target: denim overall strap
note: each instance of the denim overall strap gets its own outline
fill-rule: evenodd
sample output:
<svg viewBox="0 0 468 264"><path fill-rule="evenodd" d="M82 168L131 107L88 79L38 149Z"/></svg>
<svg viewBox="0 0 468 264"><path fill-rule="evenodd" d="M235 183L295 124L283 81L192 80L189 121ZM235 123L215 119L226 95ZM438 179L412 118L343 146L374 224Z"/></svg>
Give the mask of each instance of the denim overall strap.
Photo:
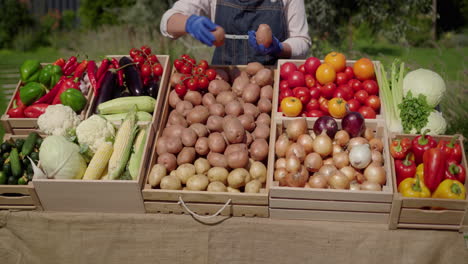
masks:
<svg viewBox="0 0 468 264"><path fill-rule="evenodd" d="M212 65L244 65L250 62L256 61L266 65L271 65L276 63L277 58L273 56L258 54L249 44L247 35L249 30L256 30L260 24L268 24L271 28L274 36L282 42L287 38L287 27L282 0L217 0L215 23L223 27L226 33L225 45L216 48L212 60Z"/></svg>

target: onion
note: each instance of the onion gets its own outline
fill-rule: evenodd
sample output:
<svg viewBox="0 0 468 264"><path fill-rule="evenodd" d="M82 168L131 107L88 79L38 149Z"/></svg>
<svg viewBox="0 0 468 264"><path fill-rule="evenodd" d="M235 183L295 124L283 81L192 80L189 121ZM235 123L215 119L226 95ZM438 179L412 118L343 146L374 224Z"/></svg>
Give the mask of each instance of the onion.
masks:
<svg viewBox="0 0 468 264"><path fill-rule="evenodd" d="M344 149L339 145L335 143L333 143L333 149L332 154L335 155L339 153L345 152L344 151Z"/></svg>
<svg viewBox="0 0 468 264"><path fill-rule="evenodd" d="M334 137L338 130L338 126L336 122L332 117L328 116L323 116L318 118L314 124L314 125L313 129L316 135L322 134L323 130L324 132L325 130L329 137L334 138Z"/></svg>
<svg viewBox="0 0 468 264"><path fill-rule="evenodd" d="M286 170L289 172L296 172L300 169L301 163L299 160L296 156L292 155L286 159Z"/></svg>
<svg viewBox="0 0 468 264"><path fill-rule="evenodd" d="M368 144L369 142L365 138L361 137L355 137L350 140L347 146L347 150L350 151L353 147L357 145Z"/></svg>
<svg viewBox="0 0 468 264"><path fill-rule="evenodd" d="M333 155L333 161L335 166L339 169L343 168L344 167L349 165L349 158L347 153L343 152L342 152L335 155Z"/></svg>
<svg viewBox="0 0 468 264"><path fill-rule="evenodd" d="M348 178L342 173L340 171L336 171L333 175L332 174L328 180L328 182L329 184L332 189L348 189L350 184L350 182Z"/></svg>
<svg viewBox="0 0 468 264"><path fill-rule="evenodd" d="M324 165L319 169L318 173L322 174L328 181L328 179L329 177L337 171L337 168L335 166L331 165Z"/></svg>
<svg viewBox="0 0 468 264"><path fill-rule="evenodd" d="M376 150L372 150L371 153L371 157L372 163L375 163L380 165L381 167L383 164L383 157L382 153Z"/></svg>
<svg viewBox="0 0 468 264"><path fill-rule="evenodd" d="M356 179L356 175L357 173L355 169L352 167L350 166L346 166L340 169L340 171L350 180L348 181L352 181Z"/></svg>
<svg viewBox="0 0 468 264"><path fill-rule="evenodd" d="M334 162L332 157L325 159L323 162L324 165L334 165Z"/></svg>
<svg viewBox="0 0 468 264"><path fill-rule="evenodd" d="M327 135L325 130L323 130L323 132L314 139L313 145L314 151L321 155L323 157L325 157L331 154L333 149L332 142L332 141L328 135Z"/></svg>
<svg viewBox="0 0 468 264"><path fill-rule="evenodd" d="M304 148L306 154L311 153L313 150L313 141L314 141L310 135L306 134L303 134L298 137L297 142L299 144Z"/></svg>
<svg viewBox="0 0 468 264"><path fill-rule="evenodd" d="M349 142L350 138L350 137L347 131L343 130L341 130L336 133L334 138L336 143L340 146L342 147L346 145Z"/></svg>
<svg viewBox="0 0 468 264"><path fill-rule="evenodd" d="M377 164L371 164L365 169L364 173L364 177L365 177L367 181L383 185L386 183L386 173L384 167L376 165Z"/></svg>
<svg viewBox="0 0 468 264"><path fill-rule="evenodd" d="M364 119L362 115L358 112L350 112L344 116L342 120L342 128L348 132L351 137L356 137L360 136L364 128Z"/></svg>
<svg viewBox="0 0 468 264"><path fill-rule="evenodd" d="M361 189L360 186L360 185L357 181L353 181L350 183L350 187L349 189L353 191L357 191Z"/></svg>
<svg viewBox="0 0 468 264"><path fill-rule="evenodd" d="M285 182L286 175L289 173L285 170L287 169L276 169L274 173L274 180L279 182L279 185L282 186L286 186L286 180Z"/></svg>
<svg viewBox="0 0 468 264"><path fill-rule="evenodd" d="M287 124L286 128L286 132L288 136L291 140L296 141L300 135L308 133L307 132L307 123L305 118L297 118L292 120Z"/></svg>
<svg viewBox="0 0 468 264"><path fill-rule="evenodd" d="M383 144L381 140L377 138L374 138L369 141L370 147L372 150L376 150L380 152L384 151L383 150Z"/></svg>
<svg viewBox="0 0 468 264"><path fill-rule="evenodd" d="M328 185L327 179L322 175L317 173L315 174L309 178L308 184L309 184L311 188L322 188L322 189L327 187Z"/></svg>
<svg viewBox="0 0 468 264"><path fill-rule="evenodd" d="M318 153L312 152L314 153L310 153L305 157L304 161L304 165L309 172L316 172L321 168L323 164L322 158Z"/></svg>
<svg viewBox="0 0 468 264"><path fill-rule="evenodd" d="M365 139L370 140L374 138L374 131L372 129L368 128L366 128L364 132L364 138L367 138Z"/></svg>
<svg viewBox="0 0 468 264"><path fill-rule="evenodd" d="M308 178L308 174L306 177L301 171L297 171L295 172L289 172L286 176L285 181L286 179L286 185L290 187L304 187L307 182Z"/></svg>
<svg viewBox="0 0 468 264"><path fill-rule="evenodd" d="M368 191L382 191L382 186L379 184L373 182L365 181L360 186L361 190Z"/></svg>
<svg viewBox="0 0 468 264"><path fill-rule="evenodd" d="M313 188L309 185L308 181L304 186L304 188Z"/></svg>
<svg viewBox="0 0 468 264"><path fill-rule="evenodd" d="M278 157L285 157L287 149L291 143L291 142L287 136L286 134L283 134L279 136L275 144L275 152Z"/></svg>
<svg viewBox="0 0 468 264"><path fill-rule="evenodd" d="M364 176L361 172L356 172L356 179L358 183L362 183L366 181L365 177Z"/></svg>
<svg viewBox="0 0 468 264"><path fill-rule="evenodd" d="M297 143L292 143L287 149L286 154L286 158L288 158L293 155L297 157L300 161L301 162L303 162L306 155L306 153L302 145L301 145Z"/></svg>
<svg viewBox="0 0 468 264"><path fill-rule="evenodd" d="M358 169L362 169L366 168L369 164L371 160L371 152L368 144L365 144L361 145L357 145L351 149L349 156L349 158L350 162L353 167Z"/></svg>
<svg viewBox="0 0 468 264"><path fill-rule="evenodd" d="M286 160L285 158L282 158L278 159L275 163L275 169L286 168Z"/></svg>

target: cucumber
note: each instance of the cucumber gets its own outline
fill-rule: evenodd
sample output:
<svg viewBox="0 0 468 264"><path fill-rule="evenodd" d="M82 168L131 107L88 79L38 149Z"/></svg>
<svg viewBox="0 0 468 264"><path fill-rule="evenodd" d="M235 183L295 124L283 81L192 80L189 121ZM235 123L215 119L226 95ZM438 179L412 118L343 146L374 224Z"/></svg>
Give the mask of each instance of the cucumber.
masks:
<svg viewBox="0 0 468 264"><path fill-rule="evenodd" d="M7 182L8 185L17 185L17 178L16 178L13 176L9 176Z"/></svg>
<svg viewBox="0 0 468 264"><path fill-rule="evenodd" d="M5 143L2 143L0 147L1 151L5 153L10 151L11 149L11 145L7 142L3 142Z"/></svg>
<svg viewBox="0 0 468 264"><path fill-rule="evenodd" d="M17 149L22 149L23 146L25 141L24 139L18 139L15 141L15 145Z"/></svg>
<svg viewBox="0 0 468 264"><path fill-rule="evenodd" d="M21 177L23 172L22 167L20 161L18 152L16 148L13 148L10 154L10 159L12 175L17 178Z"/></svg>
<svg viewBox="0 0 468 264"><path fill-rule="evenodd" d="M37 163L39 160L39 153L37 152L33 152L30 154L30 158L37 164Z"/></svg>
<svg viewBox="0 0 468 264"><path fill-rule="evenodd" d="M8 179L8 176L2 171L0 171L0 185L6 184Z"/></svg>
<svg viewBox="0 0 468 264"><path fill-rule="evenodd" d="M39 136L37 133L34 132L29 134L22 147L21 152L22 157L24 157L30 154L34 149L34 147L36 143L36 141Z"/></svg>
<svg viewBox="0 0 468 264"><path fill-rule="evenodd" d="M36 147L39 149L43 141L43 139L39 137L38 137L36 141Z"/></svg>
<svg viewBox="0 0 468 264"><path fill-rule="evenodd" d="M2 171L8 176L6 177L11 176L12 172L11 171L11 165L8 161L6 164L5 162L2 168Z"/></svg>
<svg viewBox="0 0 468 264"><path fill-rule="evenodd" d="M129 97L125 97L113 99L109 101L102 103L98 105L98 109L100 114L109 114L126 113L131 111L136 106L136 110L151 113L153 112L155 107L156 101L155 99L149 96L131 96Z"/></svg>

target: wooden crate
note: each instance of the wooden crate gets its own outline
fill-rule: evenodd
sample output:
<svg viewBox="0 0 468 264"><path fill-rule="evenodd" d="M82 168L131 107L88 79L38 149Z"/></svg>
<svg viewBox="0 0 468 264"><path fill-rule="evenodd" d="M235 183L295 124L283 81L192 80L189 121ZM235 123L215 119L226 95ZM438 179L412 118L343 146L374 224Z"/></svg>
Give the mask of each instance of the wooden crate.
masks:
<svg viewBox="0 0 468 264"><path fill-rule="evenodd" d="M141 191L146 173L150 147L153 143L155 133L153 127L148 124L148 134L137 180L70 180L48 179L41 179L33 178L33 184L43 207L45 211L84 212L124 213L144 213L143 201Z"/></svg>
<svg viewBox="0 0 468 264"><path fill-rule="evenodd" d="M468 197L464 200L425 198L414 198L402 196L397 190L395 169L393 156L391 159L391 168L393 176L393 183L395 192L392 207L389 225L389 229L398 229L402 228L417 229L428 229L451 230L462 232L468 232ZM463 137L459 135L458 143L461 145L463 154L462 165L467 169L467 163L465 153L463 147ZM396 134L388 138L390 143L392 139L399 138L408 138L413 139L418 135ZM437 141L442 140L450 140L454 136L447 136L433 136ZM468 181L465 181L465 188L468 189ZM430 209L432 208L440 208L438 209Z"/></svg>
<svg viewBox="0 0 468 264"><path fill-rule="evenodd" d="M220 215L229 216L245 216L268 217L268 194L269 186L267 182L265 187L260 190L259 194L233 193L225 193L202 191L164 190L151 188L146 179L144 188L142 192L144 200L145 208L147 213L165 213L186 214L188 213L179 202L181 198L188 208L199 215L212 215L226 205L224 209L220 213ZM164 105L161 113L161 117L154 143L161 136L162 131L166 124L170 110L168 101L170 88L168 85L168 91L165 96ZM152 166L156 163L158 156L156 152L156 145L154 145L151 151L152 155L148 164L147 174L149 174ZM211 68L222 69L229 71L235 69L243 70L246 66L244 64L239 66L211 66ZM272 166L267 166L268 170L272 169Z"/></svg>
<svg viewBox="0 0 468 264"><path fill-rule="evenodd" d="M381 121L375 120L365 120L366 127L371 128L376 132L376 137L381 138L384 145L384 165L387 176L387 181L382 191L359 191L328 189L298 188L279 186L278 182L274 181L273 174L274 172L273 165L275 161L274 146L276 140L284 129L285 125L294 118L280 117L275 118L275 128L270 139L270 151L269 162L272 168L270 168L268 178L270 189L270 217L280 219L294 219L328 221L344 221L359 222L388 223L393 195L393 180L391 174L386 130ZM311 129L315 121L313 118L307 118L308 128ZM341 127L341 120L337 120L339 127Z"/></svg>
<svg viewBox="0 0 468 264"><path fill-rule="evenodd" d="M278 74L275 77L275 81L273 95L274 95L273 100L273 116L277 117L281 117L283 116L282 112L277 112L279 104L280 106L279 97L279 91L280 75ZM280 59L282 60L278 60L277 68L277 72L279 73L280 72L280 68L284 63L291 62L298 66L304 63L306 61L304 60L298 60L284 59ZM385 112L383 104L381 104L380 113L377 115L375 120L384 120ZM378 61L373 61L374 66L376 74L377 75L380 71L380 62ZM354 60L347 60L346 65L347 66L353 66L356 61ZM379 86L381 85L377 79L376 81L378 82ZM310 120L315 120L318 118L314 118ZM321 60L322 64L325 61ZM365 119L368 120L374 120L372 119Z"/></svg>
<svg viewBox="0 0 468 264"><path fill-rule="evenodd" d="M40 202L33 185L31 181L26 185L0 185L0 210L4 209L7 210L42 210ZM26 138L28 135L16 135L6 134L2 142L12 139Z"/></svg>

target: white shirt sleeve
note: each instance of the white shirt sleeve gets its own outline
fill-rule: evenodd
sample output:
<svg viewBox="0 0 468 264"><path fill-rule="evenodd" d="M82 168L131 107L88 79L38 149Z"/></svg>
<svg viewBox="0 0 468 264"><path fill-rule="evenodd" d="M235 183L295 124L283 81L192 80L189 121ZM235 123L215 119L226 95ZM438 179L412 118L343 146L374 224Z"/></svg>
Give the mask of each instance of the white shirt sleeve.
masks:
<svg viewBox="0 0 468 264"><path fill-rule="evenodd" d="M285 6L285 10L288 28L288 38L282 43L287 43L291 46L292 52L291 58L296 59L300 59L305 58L310 48L311 44L311 39L308 33L308 25L305 11L304 0L282 0Z"/></svg>

